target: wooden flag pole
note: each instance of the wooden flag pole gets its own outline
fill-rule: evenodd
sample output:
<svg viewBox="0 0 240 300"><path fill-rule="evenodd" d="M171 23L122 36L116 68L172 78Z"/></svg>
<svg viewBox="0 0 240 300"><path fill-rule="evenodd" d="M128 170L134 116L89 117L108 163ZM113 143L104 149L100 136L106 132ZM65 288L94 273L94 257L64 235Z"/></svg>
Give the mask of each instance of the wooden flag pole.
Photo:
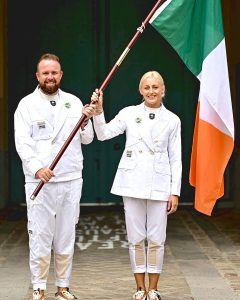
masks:
<svg viewBox="0 0 240 300"><path fill-rule="evenodd" d="M149 22L149 21L155 12L165 0L158 0L148 15L143 22L141 26L137 28L137 31L115 64L111 70L102 84L99 89L99 91L103 91L106 87L111 79L114 75L121 64L136 41L143 32ZM67 139L53 161L49 167L50 170L53 170L62 156L65 151L77 132L80 128L87 117L86 115L82 114L81 118L75 126ZM34 200L37 196L41 189L45 183L41 180L38 185L32 194L30 198L32 200ZM95 102L91 101L91 105Z"/></svg>

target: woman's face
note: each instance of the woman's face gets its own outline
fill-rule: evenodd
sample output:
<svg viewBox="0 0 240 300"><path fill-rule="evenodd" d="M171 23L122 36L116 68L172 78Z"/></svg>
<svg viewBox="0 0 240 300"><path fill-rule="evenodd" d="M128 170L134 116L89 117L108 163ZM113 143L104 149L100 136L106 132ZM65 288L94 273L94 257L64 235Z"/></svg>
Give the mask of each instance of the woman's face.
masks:
<svg viewBox="0 0 240 300"><path fill-rule="evenodd" d="M140 93L143 97L144 99L145 105L149 107L154 108L160 107L162 100L163 95L164 97L165 91L165 87L163 82L159 79L152 76L149 76L144 79L140 87Z"/></svg>

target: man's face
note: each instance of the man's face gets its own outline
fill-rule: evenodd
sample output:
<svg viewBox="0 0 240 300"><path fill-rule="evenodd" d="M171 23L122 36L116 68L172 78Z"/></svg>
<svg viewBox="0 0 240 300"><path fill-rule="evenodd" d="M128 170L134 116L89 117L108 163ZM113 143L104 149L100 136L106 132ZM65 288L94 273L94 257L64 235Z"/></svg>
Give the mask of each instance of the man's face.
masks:
<svg viewBox="0 0 240 300"><path fill-rule="evenodd" d="M39 63L38 67L38 71L37 69L36 76L40 87L44 93L49 94L55 94L59 88L60 87L60 83L63 73L61 70L61 66L60 66L59 62L52 60L43 60Z"/></svg>

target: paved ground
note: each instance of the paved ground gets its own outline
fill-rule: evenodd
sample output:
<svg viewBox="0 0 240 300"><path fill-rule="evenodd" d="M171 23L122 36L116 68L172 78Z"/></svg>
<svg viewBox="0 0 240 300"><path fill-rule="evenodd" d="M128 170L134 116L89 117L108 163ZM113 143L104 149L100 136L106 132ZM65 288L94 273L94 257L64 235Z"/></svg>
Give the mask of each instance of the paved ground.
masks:
<svg viewBox="0 0 240 300"><path fill-rule="evenodd" d="M176 214L169 217L164 267L159 286L163 300L240 300L240 211L229 209L217 210L211 218L198 213L192 209L180 209ZM112 208L82 208L81 219L77 229L77 234L72 281L70 288L81 300L95 299L100 300L130 300L135 289L135 283L130 269L123 212L123 208L121 206ZM31 300L30 276L28 266L28 238L26 232L26 219L25 209L0 212L0 300ZM53 271L51 266L47 293L45 299L52 300L55 290L53 279Z"/></svg>

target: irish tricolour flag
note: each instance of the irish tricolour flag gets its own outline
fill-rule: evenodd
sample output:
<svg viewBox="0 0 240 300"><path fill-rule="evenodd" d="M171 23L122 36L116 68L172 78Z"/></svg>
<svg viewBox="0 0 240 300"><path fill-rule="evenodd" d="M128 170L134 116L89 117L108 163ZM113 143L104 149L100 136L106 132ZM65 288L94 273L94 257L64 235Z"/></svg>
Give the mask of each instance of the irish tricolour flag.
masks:
<svg viewBox="0 0 240 300"><path fill-rule="evenodd" d="M207 215L211 215L216 200L224 195L224 172L233 150L234 140L234 127L227 61L222 16L221 0L167 0L156 12L150 21L151 25L166 39L177 52L186 65L197 78L200 82L200 86L198 104L196 116L192 149L190 175L190 184L195 187L195 209Z"/></svg>

